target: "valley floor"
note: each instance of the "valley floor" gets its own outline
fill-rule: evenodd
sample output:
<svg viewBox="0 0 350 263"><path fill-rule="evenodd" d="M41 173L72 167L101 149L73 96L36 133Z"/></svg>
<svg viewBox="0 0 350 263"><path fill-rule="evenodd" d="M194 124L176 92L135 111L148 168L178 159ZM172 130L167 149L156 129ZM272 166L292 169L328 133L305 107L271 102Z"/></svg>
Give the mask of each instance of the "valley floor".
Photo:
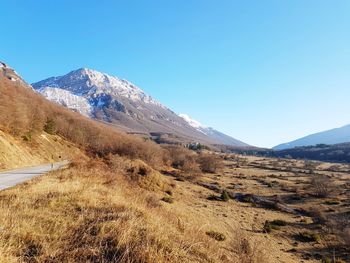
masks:
<svg viewBox="0 0 350 263"><path fill-rule="evenodd" d="M330 232L308 212L315 206L321 212L335 217L346 216L349 223L350 205L349 166L320 163L312 164L294 160L284 160L237 156L226 156L223 169L216 173L185 173L175 170L163 171L163 175L139 162L129 162L126 174L120 166L124 161L120 159L113 165L97 161L74 164L68 169L51 173L11 189L0 192L0 238L0 253L4 262L208 262L321 262L335 253L339 263L349 261L349 251L338 245L336 236ZM309 191L309 178L316 174L328 174L342 190L330 198L314 198ZM252 198L225 200L221 194L225 190L233 199L235 194L250 194L275 200L297 213L282 212L278 206L268 207L253 202Z"/></svg>

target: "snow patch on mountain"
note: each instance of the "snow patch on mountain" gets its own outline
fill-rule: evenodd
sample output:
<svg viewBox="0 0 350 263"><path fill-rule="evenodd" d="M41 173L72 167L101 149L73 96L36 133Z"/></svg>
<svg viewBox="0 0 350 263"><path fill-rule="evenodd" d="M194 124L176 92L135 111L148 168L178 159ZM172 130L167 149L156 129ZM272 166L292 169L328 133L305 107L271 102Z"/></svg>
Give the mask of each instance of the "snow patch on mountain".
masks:
<svg viewBox="0 0 350 263"><path fill-rule="evenodd" d="M212 133L212 128L206 126L202 124L198 121L191 118L189 115L185 114L181 113L183 114L179 114L179 116L185 120L190 126L194 128L198 131L206 135L208 135Z"/></svg>
<svg viewBox="0 0 350 263"><path fill-rule="evenodd" d="M131 100L132 101L137 102L141 101L147 104L152 104L160 107L165 108L163 105L145 93L137 86L126 80L93 70L85 68L82 68L71 72L66 75L58 77L52 77L34 84L36 89L47 87L61 88L62 89L68 90L75 95L87 97L92 95L107 94L114 96L121 96Z"/></svg>
<svg viewBox="0 0 350 263"><path fill-rule="evenodd" d="M180 114L178 115L182 118L191 126L198 129L199 128L208 128L202 124L198 121L191 118L189 115L185 114Z"/></svg>
<svg viewBox="0 0 350 263"><path fill-rule="evenodd" d="M44 96L51 101L55 102L66 107L70 109L78 112L86 116L91 116L93 109L89 102L86 98L74 94L69 91L58 88L50 87L44 87L37 90L39 92Z"/></svg>
<svg viewBox="0 0 350 263"><path fill-rule="evenodd" d="M186 114L179 114L179 117L183 118L187 123L198 131L205 135L218 141L224 144L236 146L242 146L240 147L248 146L248 144L233 138L223 133L218 131L211 127L208 127L193 119L189 116Z"/></svg>

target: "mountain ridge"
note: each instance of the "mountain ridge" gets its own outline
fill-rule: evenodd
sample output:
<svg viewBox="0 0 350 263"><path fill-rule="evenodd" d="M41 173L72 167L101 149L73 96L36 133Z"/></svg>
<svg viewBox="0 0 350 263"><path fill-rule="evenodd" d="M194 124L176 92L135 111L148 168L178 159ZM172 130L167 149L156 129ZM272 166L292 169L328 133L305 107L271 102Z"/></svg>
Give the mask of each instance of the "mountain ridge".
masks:
<svg viewBox="0 0 350 263"><path fill-rule="evenodd" d="M46 79L32 84L34 89L48 99L80 113L91 118L99 120L123 127L130 132L139 133L159 133L161 137L164 134L173 134L179 138L187 142L196 141L209 144L228 144L238 146L245 146L247 144L223 134L215 130L203 132L203 130L197 129L191 125L181 117L146 93L140 88L129 81L94 70L85 68L81 68L76 70L71 71L65 75L52 77Z"/></svg>
<svg viewBox="0 0 350 263"><path fill-rule="evenodd" d="M224 142L225 143L223 144L243 147L250 146L250 145L243 142L239 140L233 138L211 127L208 127L193 119L188 115L183 113L178 115L183 118L190 125L199 131L212 138L216 138Z"/></svg>
<svg viewBox="0 0 350 263"><path fill-rule="evenodd" d="M350 142L350 124L348 124L340 127L308 135L290 142L277 145L277 146L273 147L274 150L280 150L298 147L305 146L311 146L319 144L325 144L330 145L342 143Z"/></svg>

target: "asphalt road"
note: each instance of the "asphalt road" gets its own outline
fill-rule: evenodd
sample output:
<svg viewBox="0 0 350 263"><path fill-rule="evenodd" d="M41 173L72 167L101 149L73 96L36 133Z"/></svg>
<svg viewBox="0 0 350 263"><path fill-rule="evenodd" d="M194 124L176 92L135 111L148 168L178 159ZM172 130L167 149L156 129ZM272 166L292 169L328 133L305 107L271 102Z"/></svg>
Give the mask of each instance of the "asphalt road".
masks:
<svg viewBox="0 0 350 263"><path fill-rule="evenodd" d="M52 165L53 164L39 165L41 166L30 167L13 170L2 172L0 172L0 190L6 189L31 179L34 177L44 174L48 172L62 168L69 163L67 162L69 161L62 161L64 162L59 162Z"/></svg>

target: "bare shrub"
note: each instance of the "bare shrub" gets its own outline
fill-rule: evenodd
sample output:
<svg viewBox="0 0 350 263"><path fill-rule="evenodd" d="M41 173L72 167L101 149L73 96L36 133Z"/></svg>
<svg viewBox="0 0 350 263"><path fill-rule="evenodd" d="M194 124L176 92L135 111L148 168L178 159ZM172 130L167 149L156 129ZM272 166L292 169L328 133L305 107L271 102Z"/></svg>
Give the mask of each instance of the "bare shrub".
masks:
<svg viewBox="0 0 350 263"><path fill-rule="evenodd" d="M236 256L237 258L237 262L244 263L265 263L270 262L268 258L261 245L256 241L251 240L242 230L236 230L231 234L233 235L230 244L232 251Z"/></svg>
<svg viewBox="0 0 350 263"><path fill-rule="evenodd" d="M326 224L328 220L326 216L323 212L321 212L319 207L311 207L309 212L311 216L314 223L317 224L322 224L322 225Z"/></svg>
<svg viewBox="0 0 350 263"><path fill-rule="evenodd" d="M304 162L304 168L309 174L313 174L315 169L316 169L317 165L315 162L308 160Z"/></svg>
<svg viewBox="0 0 350 263"><path fill-rule="evenodd" d="M343 229L343 231L341 231L340 236L343 242L348 249L350 246L350 226L346 227L348 228Z"/></svg>
<svg viewBox="0 0 350 263"><path fill-rule="evenodd" d="M338 217L334 217L328 218L327 222L327 226L330 233L336 234L338 238L340 243L344 245L344 247L349 248L350 246L350 224L348 218L345 216L336 216Z"/></svg>
<svg viewBox="0 0 350 263"><path fill-rule="evenodd" d="M187 172L192 172L197 171L199 170L198 165L196 161L196 153L178 145L169 145L164 147L168 152L171 161L171 165L175 168L180 169Z"/></svg>
<svg viewBox="0 0 350 263"><path fill-rule="evenodd" d="M44 125L43 130L44 128L44 131L50 134L55 134L56 130L56 125L54 120L52 119L48 119Z"/></svg>
<svg viewBox="0 0 350 263"><path fill-rule="evenodd" d="M214 173L219 169L223 167L223 165L222 160L218 157L214 155L204 154L203 154L198 158L198 162L200 166L200 169L204 172L210 173Z"/></svg>
<svg viewBox="0 0 350 263"><path fill-rule="evenodd" d="M310 185L309 188L310 194L314 196L319 198L323 198L328 197L335 192L335 188L336 188L333 181L327 176L321 175L316 175L315 177L314 175L310 181Z"/></svg>
<svg viewBox="0 0 350 263"><path fill-rule="evenodd" d="M130 183L136 184L142 188L153 191L155 190L170 191L171 187L166 178L162 176L159 172L141 160L137 159L131 160L121 156L111 154L107 156L105 161L109 168L113 173L122 174L127 178Z"/></svg>
<svg viewBox="0 0 350 263"><path fill-rule="evenodd" d="M150 195L145 198L146 204L148 208L157 208L161 207L160 200L153 195Z"/></svg>

